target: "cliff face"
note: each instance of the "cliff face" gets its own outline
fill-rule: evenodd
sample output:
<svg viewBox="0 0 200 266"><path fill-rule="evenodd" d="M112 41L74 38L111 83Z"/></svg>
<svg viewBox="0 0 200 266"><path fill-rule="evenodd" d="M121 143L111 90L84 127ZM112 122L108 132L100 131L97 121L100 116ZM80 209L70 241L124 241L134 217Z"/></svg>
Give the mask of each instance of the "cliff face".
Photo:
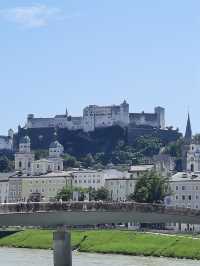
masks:
<svg viewBox="0 0 200 266"><path fill-rule="evenodd" d="M149 137L153 137L157 138L165 145L169 144L170 142L174 142L178 140L181 136L182 138L182 134L176 130L169 129L167 130L155 128L153 128L149 126L135 126L134 124L130 124L128 128L128 132L127 134L128 138L127 140L129 145L132 145L137 138L141 136Z"/></svg>

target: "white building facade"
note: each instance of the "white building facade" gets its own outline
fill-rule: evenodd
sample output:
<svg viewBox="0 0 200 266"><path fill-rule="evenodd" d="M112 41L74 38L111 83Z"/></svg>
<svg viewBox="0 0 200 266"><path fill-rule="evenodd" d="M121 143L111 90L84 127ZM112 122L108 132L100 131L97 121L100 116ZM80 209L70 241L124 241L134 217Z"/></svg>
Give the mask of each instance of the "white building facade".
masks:
<svg viewBox="0 0 200 266"><path fill-rule="evenodd" d="M105 185L105 175L103 171L84 170L82 171L76 171L72 173L72 177L73 177L72 181L72 185L75 189L77 187L87 189L92 188L96 190L97 190Z"/></svg>
<svg viewBox="0 0 200 266"><path fill-rule="evenodd" d="M166 207L171 207L188 208L193 209L200 210L200 174L193 173L179 172L170 178L170 187L172 192L171 196L166 197L165 202ZM177 231L200 231L200 225L182 224L172 224L168 225L169 229L173 229Z"/></svg>
<svg viewBox="0 0 200 266"><path fill-rule="evenodd" d="M136 179L116 178L118 179L111 178L113 179L106 179L105 183L105 187L109 192L109 196L110 200L115 201L124 201L128 200L129 195L133 193L134 193L135 185L137 181Z"/></svg>
<svg viewBox="0 0 200 266"><path fill-rule="evenodd" d="M9 188L9 177L13 175L15 173L0 173L0 203L6 203L8 202Z"/></svg>
<svg viewBox="0 0 200 266"><path fill-rule="evenodd" d="M39 194L42 200L45 201L49 201L54 200L58 192L62 190L66 185L71 187L72 183L72 179L69 173L67 172L61 172L57 173L51 173L38 176L20 176L22 177L15 176L10 178L9 181L9 194L8 198L9 202L27 202L33 194Z"/></svg>

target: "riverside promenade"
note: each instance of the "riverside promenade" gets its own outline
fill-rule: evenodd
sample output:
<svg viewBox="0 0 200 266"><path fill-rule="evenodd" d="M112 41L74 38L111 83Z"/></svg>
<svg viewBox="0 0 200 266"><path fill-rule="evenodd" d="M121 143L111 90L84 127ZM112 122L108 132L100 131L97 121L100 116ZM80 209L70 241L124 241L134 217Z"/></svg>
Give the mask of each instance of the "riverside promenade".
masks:
<svg viewBox="0 0 200 266"><path fill-rule="evenodd" d="M146 223L154 223L177 222L196 224L200 224L200 211L187 208L167 208L163 205L159 204L146 204L131 202L62 202L64 203L57 202L53 203L49 202L41 202L39 203L14 203L0 204L0 226L14 226L18 225L29 226L42 226L40 227L67 225L92 225L106 223L117 223L134 221Z"/></svg>
<svg viewBox="0 0 200 266"><path fill-rule="evenodd" d="M53 227L58 229L53 235L54 242L53 246L54 250L54 266L72 266L71 239L71 233L65 231L65 225L71 226L76 225L92 225L118 223L124 223L136 221L142 223L162 223L173 222L195 224L200 224L200 211L191 209L173 208L167 208L163 205L155 204L144 204L132 202L65 202L61 203L59 202L53 203L47 202L41 203L32 203L0 204L0 226L20 226Z"/></svg>

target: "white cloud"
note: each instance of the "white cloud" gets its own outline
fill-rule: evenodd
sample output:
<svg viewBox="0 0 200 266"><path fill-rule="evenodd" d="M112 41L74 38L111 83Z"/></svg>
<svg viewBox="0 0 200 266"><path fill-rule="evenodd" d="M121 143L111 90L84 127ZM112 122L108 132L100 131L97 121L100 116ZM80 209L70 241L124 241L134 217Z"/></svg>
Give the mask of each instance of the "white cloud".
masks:
<svg viewBox="0 0 200 266"><path fill-rule="evenodd" d="M44 27L48 25L51 21L55 20L59 20L64 18L61 9L57 8L49 7L45 5L43 5L37 4L37 5L17 7L8 9L1 9L0 12L0 16L8 21L15 23L23 27L28 28L35 28Z"/></svg>

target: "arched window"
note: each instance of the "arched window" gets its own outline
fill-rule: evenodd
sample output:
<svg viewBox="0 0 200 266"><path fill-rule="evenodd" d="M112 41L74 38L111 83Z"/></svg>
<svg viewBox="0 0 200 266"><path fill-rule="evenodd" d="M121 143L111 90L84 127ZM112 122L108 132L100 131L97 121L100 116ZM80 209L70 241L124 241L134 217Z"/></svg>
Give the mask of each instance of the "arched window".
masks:
<svg viewBox="0 0 200 266"><path fill-rule="evenodd" d="M20 160L19 162L19 168L23 167L22 166L22 162Z"/></svg>
<svg viewBox="0 0 200 266"><path fill-rule="evenodd" d="M32 167L31 166L31 163L29 161L28 163L28 168Z"/></svg>
<svg viewBox="0 0 200 266"><path fill-rule="evenodd" d="M191 164L191 172L194 172L194 164Z"/></svg>

